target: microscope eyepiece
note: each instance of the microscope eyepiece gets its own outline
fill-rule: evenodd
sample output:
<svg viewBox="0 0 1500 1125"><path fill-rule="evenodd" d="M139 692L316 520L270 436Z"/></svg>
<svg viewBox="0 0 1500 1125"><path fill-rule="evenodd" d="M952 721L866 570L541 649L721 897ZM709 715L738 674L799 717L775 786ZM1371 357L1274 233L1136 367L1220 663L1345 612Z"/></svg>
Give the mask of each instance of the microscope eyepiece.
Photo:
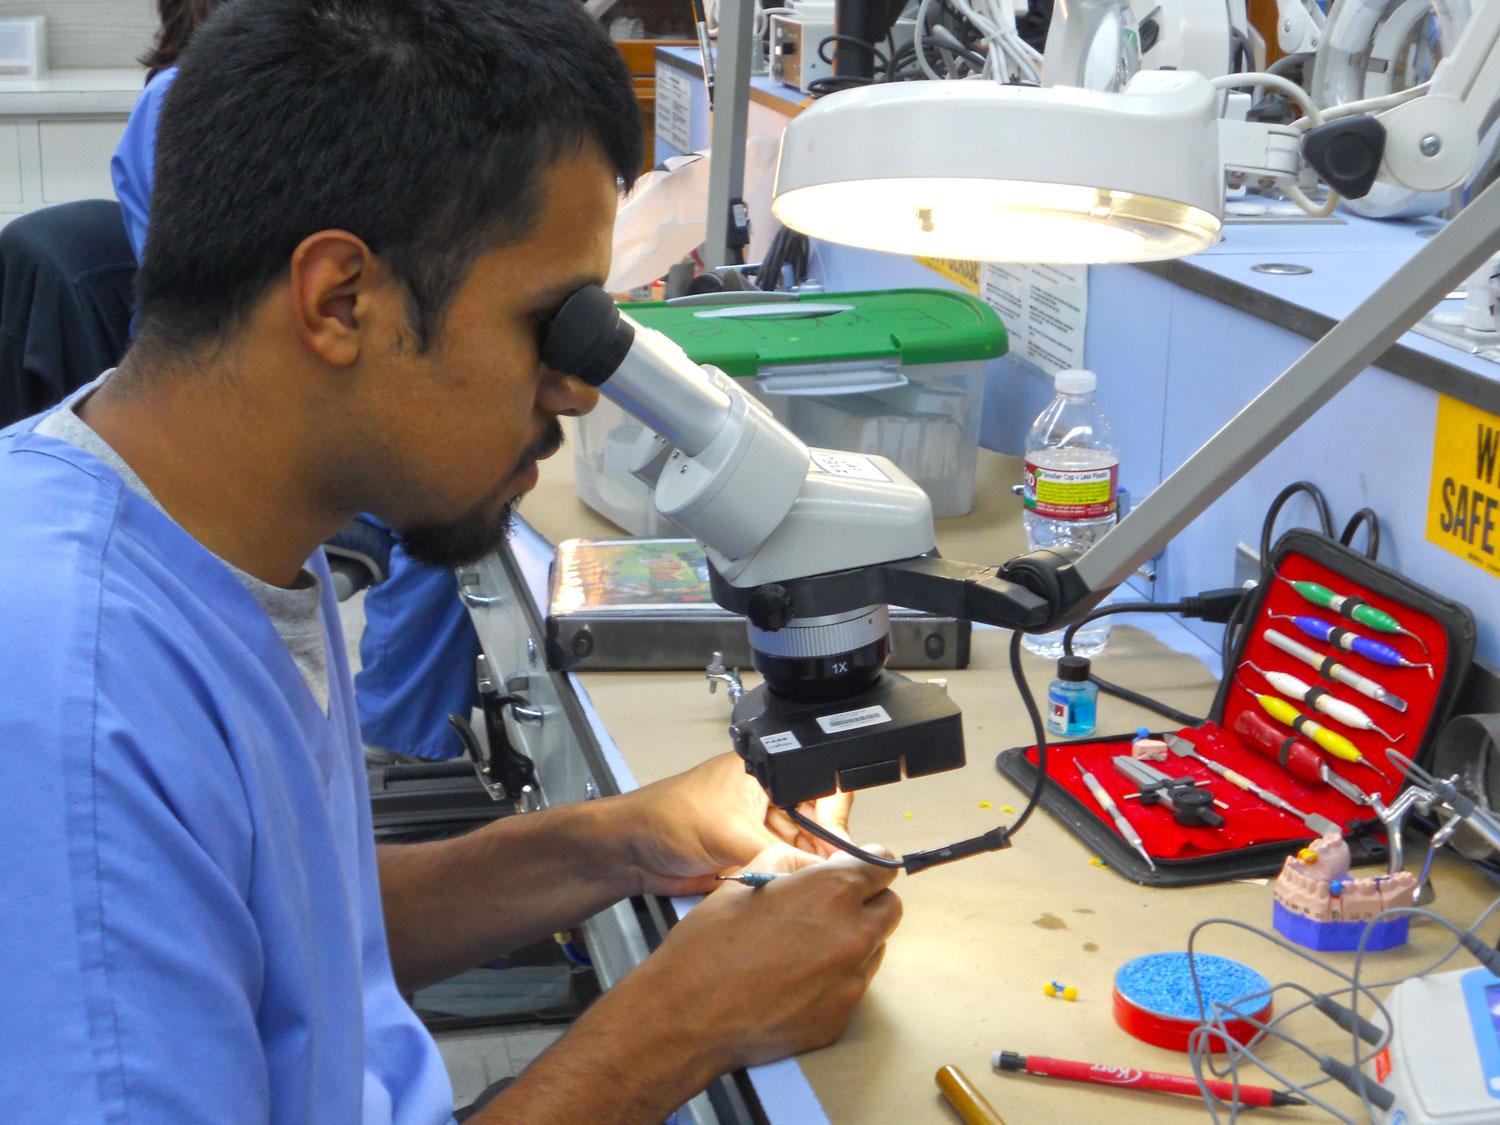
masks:
<svg viewBox="0 0 1500 1125"><path fill-rule="evenodd" d="M635 331L630 322L622 317L614 300L598 285L590 285L579 289L568 298L549 325L541 345L541 359L552 370L576 376L594 387L600 386L612 376L625 358L635 340Z"/></svg>

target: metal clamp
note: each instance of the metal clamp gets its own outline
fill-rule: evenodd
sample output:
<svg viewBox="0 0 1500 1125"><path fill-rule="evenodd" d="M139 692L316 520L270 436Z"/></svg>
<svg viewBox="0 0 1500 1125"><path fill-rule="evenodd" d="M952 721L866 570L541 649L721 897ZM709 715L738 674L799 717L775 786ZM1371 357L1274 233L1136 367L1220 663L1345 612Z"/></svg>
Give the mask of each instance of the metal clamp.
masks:
<svg viewBox="0 0 1500 1125"><path fill-rule="evenodd" d="M1461 824L1466 824L1493 847L1500 848L1500 822L1491 811L1481 806L1458 788L1458 775L1440 779L1394 749L1387 749L1387 757L1411 783L1388 807L1376 805L1377 816L1387 825L1391 852L1391 872L1395 872L1404 866L1404 849L1400 839L1400 831L1406 816L1413 808L1424 815L1436 815L1442 822L1432 837L1417 883L1414 904L1430 902L1433 896L1426 883L1436 850L1448 841Z"/></svg>
<svg viewBox="0 0 1500 1125"><path fill-rule="evenodd" d="M470 587L478 586L481 580L480 575L474 572L466 572L459 578L458 595L459 599L467 608L484 608L501 603L503 598L496 596L485 596L472 592Z"/></svg>
<svg viewBox="0 0 1500 1125"><path fill-rule="evenodd" d="M723 653L715 650L712 654L712 662L704 668L710 694L714 694L719 683L723 683L732 704L738 704L744 692L738 668L730 670L723 665Z"/></svg>
<svg viewBox="0 0 1500 1125"><path fill-rule="evenodd" d="M473 758L477 777L493 800L512 799L519 813L533 811L541 806L534 761L511 745L502 715L508 706L518 721L540 724L544 713L514 691L513 684L526 685L525 677L509 677L504 693L499 690L486 655L481 652L476 659L477 682L487 735L487 747L481 747L470 731L466 720L454 714L449 721L464 739Z"/></svg>
<svg viewBox="0 0 1500 1125"><path fill-rule="evenodd" d="M529 726L542 726L545 719L545 712L543 708L533 705L527 700L526 695L531 686L529 675L519 674L505 678L503 696L507 700L511 715L516 721Z"/></svg>

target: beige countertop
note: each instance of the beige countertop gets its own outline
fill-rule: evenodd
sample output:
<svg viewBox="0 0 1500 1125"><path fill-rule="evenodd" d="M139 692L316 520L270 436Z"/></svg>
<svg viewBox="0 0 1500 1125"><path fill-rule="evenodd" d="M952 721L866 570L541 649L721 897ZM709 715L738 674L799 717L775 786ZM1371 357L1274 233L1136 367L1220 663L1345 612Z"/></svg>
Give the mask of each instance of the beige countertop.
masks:
<svg viewBox="0 0 1500 1125"><path fill-rule="evenodd" d="M879 974L843 1040L798 1060L830 1119L839 1125L958 1121L936 1090L932 1075L945 1063L963 1068L1010 1125L1045 1125L1062 1121L1132 1123L1206 1120L1202 1105L1190 1099L993 1073L987 1059L996 1049L1188 1074L1187 1056L1146 1045L1117 1028L1111 1012L1112 976L1122 963L1141 954L1184 949L1193 923L1217 915L1270 928L1271 889L1242 883L1174 890L1144 889L1090 863L1091 853L1047 814L1038 811L1011 847L896 880L906 911ZM962 770L860 792L852 825L857 841L882 843L897 853L951 843L1012 820L1026 796L996 772L995 754L1032 740L1006 661L1006 632L976 629L970 668L946 673L951 695L963 710L968 763ZM579 677L630 768L643 784L722 751L729 705L723 693L710 696L700 673L588 673ZM1103 675L1199 714L1208 708L1216 682L1203 665L1138 630L1119 627L1098 668ZM982 450L975 513L939 524L940 546L951 557L991 563L1015 553L1021 544L1019 506L1009 489L1019 478L1019 462ZM520 510L548 539L619 534L572 495L569 453L543 467L543 482ZM1216 926L1203 935L1199 950L1242 959L1272 981L1295 980L1321 991L1339 983L1294 955L1241 930ZM1473 920L1494 891L1482 877L1445 855L1436 864L1437 909L1454 920ZM1423 965L1452 943L1436 926L1414 926L1408 947L1368 958L1377 980ZM1349 1036L1313 1012L1290 1020L1290 1031L1340 1058L1349 1057ZM1101 696L1100 730L1128 730L1153 720L1141 709ZM1308 1082L1318 1076L1314 1063L1286 1044L1275 1044L1265 1054ZM1043 694L1052 671L1045 661L1028 658L1026 668L1033 690ZM1042 987L1052 979L1079 989L1076 1003L1046 997ZM1358 1100L1343 1093L1329 1097L1348 1112ZM1267 1077L1247 1068L1244 1081L1269 1085ZM1348 967L1352 954L1329 954L1330 961Z"/></svg>

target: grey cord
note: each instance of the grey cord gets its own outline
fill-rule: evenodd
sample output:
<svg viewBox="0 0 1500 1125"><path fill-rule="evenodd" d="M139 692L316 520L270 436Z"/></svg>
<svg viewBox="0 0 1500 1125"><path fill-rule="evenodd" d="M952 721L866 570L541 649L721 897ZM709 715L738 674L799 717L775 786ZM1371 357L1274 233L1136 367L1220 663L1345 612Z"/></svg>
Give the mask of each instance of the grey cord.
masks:
<svg viewBox="0 0 1500 1125"><path fill-rule="evenodd" d="M1342 970L1273 932L1239 920L1219 917L1204 919L1191 928L1188 941L1189 969L1201 1022L1189 1038L1189 1060L1211 1120L1221 1125L1220 1107L1228 1106L1228 1125L1235 1125L1244 1106L1238 1099L1241 1066L1248 1061L1293 1094L1306 1099L1346 1125L1359 1125L1355 1120L1311 1092L1334 1080L1329 1074L1301 1084L1266 1063L1254 1049L1267 1038L1286 1043L1321 1063L1325 1057L1280 1028L1287 1020L1314 1005L1312 990L1298 982L1284 981L1226 1003L1220 1001L1206 1002L1197 972L1195 949L1199 933L1209 926L1223 925L1249 932L1284 949L1345 982L1344 987L1322 994L1329 997L1349 997L1349 1011L1357 1018L1360 994L1366 995L1375 1006L1385 1027L1378 1043L1370 1044L1360 1039L1358 1020L1351 1019L1353 1070L1360 1071L1390 1040L1393 1023L1388 1009L1375 991L1435 972L1465 947L1458 941L1418 971L1372 984L1360 980L1368 938L1377 922L1401 916L1430 918L1457 936L1475 934L1500 908L1500 898L1493 899L1466 930L1427 909L1416 907L1394 908L1376 915L1364 929L1350 972ZM1264 1000L1289 989L1307 998L1263 1022L1244 1010L1262 1007ZM1205 1070L1220 1080L1230 1080L1232 1100L1226 1103L1208 1090ZM1228 1020L1249 1024L1256 1032L1243 1045L1228 1035ZM1366 1120L1373 1124L1375 1116L1366 1088L1358 1089ZM1226 1057L1222 1065L1215 1061L1213 1047L1220 1044Z"/></svg>

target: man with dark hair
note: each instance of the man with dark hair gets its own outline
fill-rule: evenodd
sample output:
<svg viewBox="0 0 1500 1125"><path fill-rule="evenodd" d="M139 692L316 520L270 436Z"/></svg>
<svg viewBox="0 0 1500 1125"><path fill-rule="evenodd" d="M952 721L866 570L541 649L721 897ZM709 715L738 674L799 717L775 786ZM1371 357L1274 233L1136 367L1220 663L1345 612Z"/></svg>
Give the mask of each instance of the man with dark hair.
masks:
<svg viewBox="0 0 1500 1125"><path fill-rule="evenodd" d="M607 275L616 192L639 164L640 140L628 74L576 0L236 0L196 33L161 116L153 219L139 281L140 333L121 366L50 412L0 432L0 777L5 793L0 941L14 970L0 1025L7 1052L0 1120L445 1122L454 1107L438 1053L400 994L567 926L630 894L709 891L715 874L750 864L794 873L761 890L717 890L474 1121L658 1121L720 1072L830 1041L846 1024L900 915L888 872L815 853L728 756L623 797L505 819L457 840L378 850L373 846L360 745L336 611L317 545L359 511L384 519L417 558L452 567L498 545L511 507L561 440L556 418L590 410L595 391L538 363L537 330L572 290ZM847 804L819 811L838 825Z"/></svg>

